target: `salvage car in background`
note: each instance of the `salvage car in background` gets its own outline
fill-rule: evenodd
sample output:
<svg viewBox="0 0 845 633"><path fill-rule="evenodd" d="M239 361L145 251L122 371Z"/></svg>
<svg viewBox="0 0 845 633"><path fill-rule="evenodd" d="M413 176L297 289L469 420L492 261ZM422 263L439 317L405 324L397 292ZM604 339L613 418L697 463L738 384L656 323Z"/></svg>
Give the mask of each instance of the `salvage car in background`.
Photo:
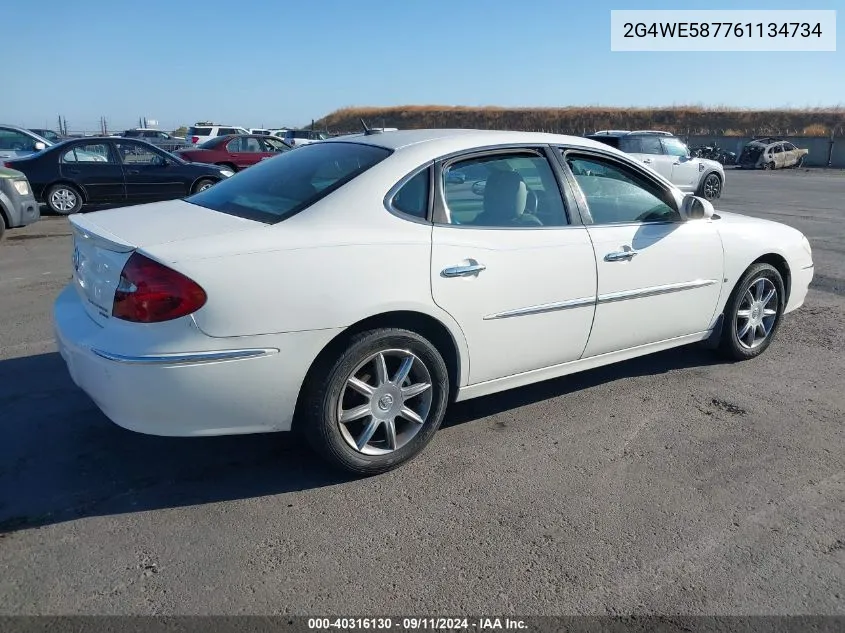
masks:
<svg viewBox="0 0 845 633"><path fill-rule="evenodd" d="M705 342L733 360L753 359L769 348L784 315L802 306L814 271L810 244L800 232L783 224L714 210L709 201L687 194L631 156L589 139L538 133L460 130L411 130L340 137L282 153L187 199L73 216L73 278L54 303L57 345L73 379L111 420L125 428L154 435L204 436L300 430L328 461L353 472L371 474L393 469L421 452L439 427L449 404L691 343ZM482 197L472 193L470 181L448 178L452 169L472 170L485 181Z"/></svg>
<svg viewBox="0 0 845 633"><path fill-rule="evenodd" d="M635 158L669 180L682 191L692 193L710 200L719 199L723 193L725 181L725 172L723 166L717 161L693 156L687 146L680 139L665 131L644 130L640 131L610 130L596 132L586 137L619 149Z"/></svg>
<svg viewBox="0 0 845 633"><path fill-rule="evenodd" d="M226 167L236 172L291 149L285 142L276 137L260 135L227 135L212 138L197 146L187 149L177 150L175 154L189 161L215 164Z"/></svg>
<svg viewBox="0 0 845 633"><path fill-rule="evenodd" d="M203 190L232 175L233 171L210 165L189 163L143 141L111 137L67 140L27 157L5 161L5 166L23 172L27 177L37 200L46 203L54 213L65 215L78 212L84 204L143 202L180 198ZM91 155L99 157L96 161L89 160Z"/></svg>
<svg viewBox="0 0 845 633"><path fill-rule="evenodd" d="M19 171L0 166L0 238L2 238L6 229L22 227L34 223L40 219L40 207L35 198L25 174Z"/></svg>
<svg viewBox="0 0 845 633"><path fill-rule="evenodd" d="M737 162L741 168L763 169L768 170L786 168L800 168L803 164L810 150L798 148L790 142L777 138L766 137L754 140L745 145Z"/></svg>

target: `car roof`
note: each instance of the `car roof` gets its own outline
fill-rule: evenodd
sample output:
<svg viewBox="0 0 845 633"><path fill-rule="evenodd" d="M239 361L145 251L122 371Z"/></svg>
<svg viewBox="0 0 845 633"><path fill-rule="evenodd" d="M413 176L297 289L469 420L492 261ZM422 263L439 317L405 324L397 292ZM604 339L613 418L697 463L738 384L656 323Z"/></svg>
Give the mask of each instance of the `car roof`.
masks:
<svg viewBox="0 0 845 633"><path fill-rule="evenodd" d="M607 150L608 146L602 143L582 137L547 133L514 131L463 129L421 129L392 131L373 134L360 133L326 139L320 143L341 143L345 142L362 143L378 146L393 150L397 150L424 143L429 145L428 149L441 153L470 149L489 145L508 144L562 144Z"/></svg>

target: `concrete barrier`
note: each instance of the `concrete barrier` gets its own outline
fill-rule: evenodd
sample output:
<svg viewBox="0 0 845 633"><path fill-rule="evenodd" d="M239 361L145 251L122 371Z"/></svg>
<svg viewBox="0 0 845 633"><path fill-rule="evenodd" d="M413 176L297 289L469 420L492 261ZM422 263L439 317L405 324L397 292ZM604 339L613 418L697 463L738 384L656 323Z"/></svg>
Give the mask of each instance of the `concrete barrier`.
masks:
<svg viewBox="0 0 845 633"><path fill-rule="evenodd" d="M804 165L811 167L827 167L830 159L830 167L845 168L845 137L836 137L832 139L828 137L822 137L778 136L800 148L808 149L809 153L805 159ZM750 137L719 136L691 136L686 140L689 146L710 145L714 144L723 149L734 152L739 156L744 146L754 138Z"/></svg>

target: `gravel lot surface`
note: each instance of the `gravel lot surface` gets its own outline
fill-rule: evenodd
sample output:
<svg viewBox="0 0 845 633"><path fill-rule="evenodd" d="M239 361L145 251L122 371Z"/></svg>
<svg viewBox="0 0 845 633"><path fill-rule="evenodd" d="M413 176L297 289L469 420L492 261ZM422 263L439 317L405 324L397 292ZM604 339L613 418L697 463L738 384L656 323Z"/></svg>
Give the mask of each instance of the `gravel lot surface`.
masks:
<svg viewBox="0 0 845 633"><path fill-rule="evenodd" d="M800 171L728 173L727 192L716 207L778 220L804 230L813 244L817 275L805 306L785 320L776 342L759 360L727 365L699 348L681 349L457 405L427 450L416 461L392 473L364 480L348 479L325 469L308 451L283 435L196 439L156 438L125 431L109 422L70 380L51 339L50 304L69 277L70 238L66 219L49 217L27 229L8 232L0 252L0 614L311 614L315 615L663 613L680 614L845 614L845 172ZM155 398L138 385L138 398Z"/></svg>

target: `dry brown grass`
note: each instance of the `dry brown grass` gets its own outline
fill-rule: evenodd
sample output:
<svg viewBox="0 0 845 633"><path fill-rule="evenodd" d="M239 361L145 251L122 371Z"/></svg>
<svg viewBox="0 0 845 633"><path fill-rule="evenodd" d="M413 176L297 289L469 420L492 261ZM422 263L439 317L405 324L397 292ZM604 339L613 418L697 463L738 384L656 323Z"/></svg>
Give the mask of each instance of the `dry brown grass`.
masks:
<svg viewBox="0 0 845 633"><path fill-rule="evenodd" d="M681 135L730 135L734 136L781 135L827 136L832 132L837 135L845 135L845 107L758 110L733 108L726 106L710 107L687 105L658 108L565 107L557 108L519 108L424 105L406 105L391 107L344 107L317 121L318 126L334 132L352 132L361 130L361 117L372 127L396 127L401 129L442 128L504 129L542 131L580 135L601 129L662 129Z"/></svg>

